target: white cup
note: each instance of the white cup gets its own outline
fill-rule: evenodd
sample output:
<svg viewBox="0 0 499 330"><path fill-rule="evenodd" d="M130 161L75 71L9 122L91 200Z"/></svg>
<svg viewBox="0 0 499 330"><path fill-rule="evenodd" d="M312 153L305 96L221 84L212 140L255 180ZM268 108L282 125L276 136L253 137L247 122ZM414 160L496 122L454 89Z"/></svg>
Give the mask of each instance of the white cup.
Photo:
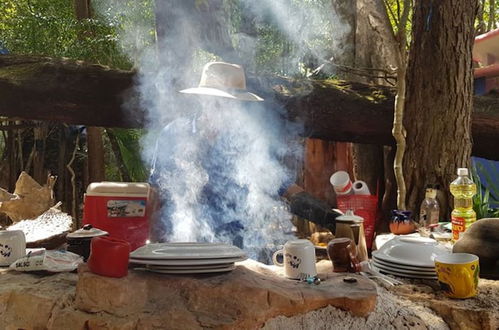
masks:
<svg viewBox="0 0 499 330"><path fill-rule="evenodd" d="M284 267L285 276L292 279L300 279L302 274L306 274L310 276L317 276L316 263L315 247L309 240L303 239L287 241L283 249L276 251L273 256L273 261L275 265ZM281 263L277 261L277 255L283 255L283 262Z"/></svg>
<svg viewBox="0 0 499 330"><path fill-rule="evenodd" d="M26 242L24 233L20 230L16 230L8 231L2 230L4 231L0 231L0 266L8 266L17 260L25 256L26 252Z"/></svg>
<svg viewBox="0 0 499 330"><path fill-rule="evenodd" d="M352 187L352 183L351 181L348 173L344 171L336 171L330 178L330 182L333 186L334 189L336 193L336 195L348 195L353 193Z"/></svg>

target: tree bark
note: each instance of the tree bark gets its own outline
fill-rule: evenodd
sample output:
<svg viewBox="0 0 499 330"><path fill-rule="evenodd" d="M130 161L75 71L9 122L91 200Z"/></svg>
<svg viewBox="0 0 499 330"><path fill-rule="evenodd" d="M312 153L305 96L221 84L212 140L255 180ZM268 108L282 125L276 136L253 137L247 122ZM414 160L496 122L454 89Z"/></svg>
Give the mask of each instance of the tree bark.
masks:
<svg viewBox="0 0 499 330"><path fill-rule="evenodd" d="M102 136L102 129L98 127L87 126L87 157L89 172L89 182L99 182L105 180L105 175L104 146ZM91 19L91 7L90 0L74 0L75 15L78 20Z"/></svg>
<svg viewBox="0 0 499 330"><path fill-rule="evenodd" d="M102 135L102 128L98 127L91 126L87 126L87 139L86 139L88 151L88 165L89 183L105 181L104 147Z"/></svg>
<svg viewBox="0 0 499 330"><path fill-rule="evenodd" d="M369 68L390 71L396 66L396 46L394 37L383 0L356 0L355 46L355 61L354 66L358 68ZM384 164L383 157L383 147L379 145L365 144L353 144L354 169L355 179L366 181L372 194L378 192L382 195L384 194L383 169ZM352 76L352 80L364 83L374 83L387 86L387 81L383 79L370 77Z"/></svg>
<svg viewBox="0 0 499 330"><path fill-rule="evenodd" d="M47 179L48 172L45 167L45 161L46 141L48 133L49 128L47 122L43 122L38 126L33 129L34 140L33 171L33 177L38 183L42 185L46 183Z"/></svg>
<svg viewBox="0 0 499 330"><path fill-rule="evenodd" d="M474 40L474 22L478 0L444 0L440 1L417 1L414 8L412 41L407 72L406 115L404 121L407 131L407 149L404 159L404 166L407 188L407 208L417 212L419 204L424 196L424 188L427 183L439 184L444 191L448 191L449 184L455 176L457 167L468 167L470 158L472 144L471 135L471 121L473 94L472 48ZM444 220L449 215L444 204L440 215Z"/></svg>

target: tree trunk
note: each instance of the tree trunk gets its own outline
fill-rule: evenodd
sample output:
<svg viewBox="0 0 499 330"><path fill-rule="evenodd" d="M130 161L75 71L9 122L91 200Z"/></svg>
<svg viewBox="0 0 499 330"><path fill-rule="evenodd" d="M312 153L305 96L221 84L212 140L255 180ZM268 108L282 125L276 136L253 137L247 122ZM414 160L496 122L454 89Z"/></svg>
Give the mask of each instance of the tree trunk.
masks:
<svg viewBox="0 0 499 330"><path fill-rule="evenodd" d="M46 141L48 133L49 128L47 122L41 122L38 126L33 129L34 139L34 144L33 167L33 177L40 185L46 184L48 172L45 168L45 157Z"/></svg>
<svg viewBox="0 0 499 330"><path fill-rule="evenodd" d="M358 68L369 68L390 71L396 66L396 45L383 0L358 0L356 1L355 48L355 62L354 66ZM362 180L366 182L372 194L375 194L379 189L384 187L384 159L383 147L378 145L362 144L353 144L354 169L355 179ZM379 78L365 77L358 77L351 77L355 81L366 83L374 83L380 85L387 85L387 81ZM380 189L379 193L384 195L384 190Z"/></svg>
<svg viewBox="0 0 499 330"><path fill-rule="evenodd" d="M454 177L458 167L468 167L472 148L471 136L471 121L473 86L472 59L472 48L474 40L474 22L478 0L443 0L441 1L417 1L414 8L412 40L407 75L406 109L404 123L407 130L407 148L404 160L404 167L407 189L407 209L417 212L424 195L425 185L429 183L440 184L443 190L448 192L449 184ZM447 201L444 201L441 213L442 219L448 219Z"/></svg>
<svg viewBox="0 0 499 330"><path fill-rule="evenodd" d="M104 146L102 136L102 128L98 127L87 127L87 137L88 159L88 165L89 183L105 181L105 177Z"/></svg>
<svg viewBox="0 0 499 330"><path fill-rule="evenodd" d="M99 182L105 180L105 172L104 149L102 134L102 129L98 127L87 127L87 150L89 174L89 182ZM74 0L75 15L78 20L91 19L91 9L90 0Z"/></svg>

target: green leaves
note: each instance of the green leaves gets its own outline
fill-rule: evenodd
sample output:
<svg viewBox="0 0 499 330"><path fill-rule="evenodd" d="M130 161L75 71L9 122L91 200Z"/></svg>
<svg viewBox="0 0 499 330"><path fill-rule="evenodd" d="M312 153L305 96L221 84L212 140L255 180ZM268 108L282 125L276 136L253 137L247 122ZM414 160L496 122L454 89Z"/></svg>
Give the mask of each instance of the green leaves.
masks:
<svg viewBox="0 0 499 330"><path fill-rule="evenodd" d="M490 202L490 190L483 185L479 175L477 169L481 169L481 173L491 181L492 179L487 171L485 171L482 164L474 162L471 173L473 180L477 186L477 194L473 198L473 208L476 213L478 219L494 217L499 217L499 209L491 207ZM496 194L499 192L499 187L492 186L492 188Z"/></svg>
<svg viewBox="0 0 499 330"><path fill-rule="evenodd" d="M141 26L152 31L154 25L152 7L152 0L135 2L125 1L114 4L119 8L128 10L135 15L131 17L117 14L123 13L111 7L104 8L104 1L100 0L91 1L95 8L103 8L102 14L94 10L94 19L77 20L74 14L72 1L62 0L3 0L3 4L0 8L0 39L11 53L18 54L34 54L58 57L67 57L111 66L116 68L127 69L131 68L131 62L126 54L134 52L128 48L126 53L118 40L124 24L131 24L129 19L141 20ZM154 37L151 33L141 33L133 37L139 38L126 46L143 49L145 45L153 43ZM131 10L128 6L134 6Z"/></svg>

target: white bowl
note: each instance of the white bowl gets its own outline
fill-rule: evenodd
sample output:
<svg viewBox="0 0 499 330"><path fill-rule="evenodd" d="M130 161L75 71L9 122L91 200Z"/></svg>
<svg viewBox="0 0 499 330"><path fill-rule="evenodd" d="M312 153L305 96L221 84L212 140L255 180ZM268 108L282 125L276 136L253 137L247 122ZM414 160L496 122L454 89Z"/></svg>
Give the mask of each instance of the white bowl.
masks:
<svg viewBox="0 0 499 330"><path fill-rule="evenodd" d="M373 254L377 259L384 261L403 265L425 267L434 268L434 260L438 255L450 253L448 249L441 245L435 240L429 238L397 236L384 244L378 251L374 251Z"/></svg>

